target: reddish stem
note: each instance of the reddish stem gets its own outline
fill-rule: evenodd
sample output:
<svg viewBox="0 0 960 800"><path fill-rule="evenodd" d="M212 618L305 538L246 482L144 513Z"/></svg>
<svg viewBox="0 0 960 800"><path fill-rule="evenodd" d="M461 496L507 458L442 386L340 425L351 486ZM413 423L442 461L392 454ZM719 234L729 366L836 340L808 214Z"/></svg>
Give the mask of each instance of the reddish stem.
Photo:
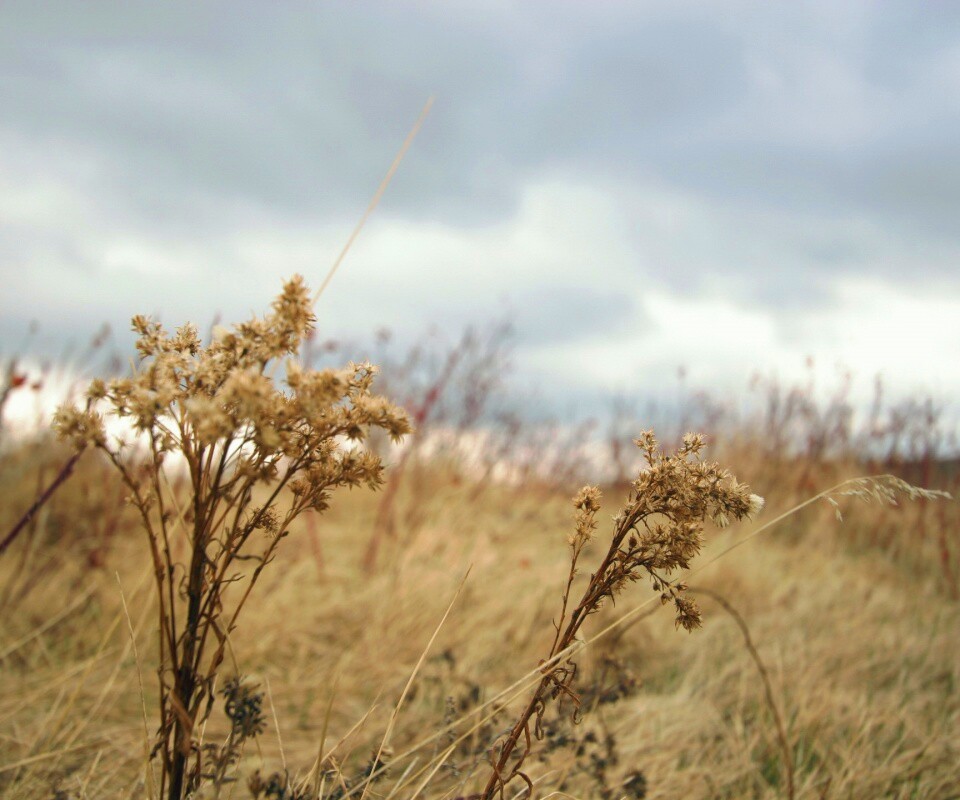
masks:
<svg viewBox="0 0 960 800"><path fill-rule="evenodd" d="M0 556L8 548L41 508L70 476L84 451L80 449L70 457L50 484L27 510L0 543Z"/></svg>

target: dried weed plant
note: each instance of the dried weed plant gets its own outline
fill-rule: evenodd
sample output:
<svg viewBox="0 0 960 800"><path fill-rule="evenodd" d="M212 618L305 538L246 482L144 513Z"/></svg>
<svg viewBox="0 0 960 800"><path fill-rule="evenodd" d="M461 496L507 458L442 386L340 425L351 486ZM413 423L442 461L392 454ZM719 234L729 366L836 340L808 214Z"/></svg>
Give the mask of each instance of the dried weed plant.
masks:
<svg viewBox="0 0 960 800"><path fill-rule="evenodd" d="M218 800L223 789L236 781L236 768L242 756L244 744L260 735L266 727L266 720L263 714L263 696L257 685L236 676L227 680L219 693L224 699L224 711L230 722L230 731L223 744L205 743L201 748L203 758L200 774L206 789L193 795L196 799L207 798Z"/></svg>
<svg viewBox="0 0 960 800"><path fill-rule="evenodd" d="M636 441L647 464L634 481L626 505L614 518L614 528L607 552L591 577L577 605L570 611L572 585L578 573L580 555L598 527L596 516L600 508L601 492L596 486L583 487L575 498L575 530L569 539L572 559L551 649L542 664L543 675L515 724L493 751L491 773L480 796L481 800L502 797L508 784L518 778L526 784L529 796L533 796L533 781L522 769L535 738L544 738L543 718L549 701L568 697L579 711L580 701L572 687L578 667L562 655L574 645L586 619L600 610L607 600L614 601L627 584L648 578L664 605L673 603L677 625L689 631L701 626L701 613L695 601L686 595L686 585L670 577L676 570L687 569L702 547L704 525L707 519L722 527L732 521L756 515L764 501L717 464L702 460L703 438L698 434L687 434L675 455L663 454L652 431L646 431Z"/></svg>
<svg viewBox="0 0 960 800"><path fill-rule="evenodd" d="M131 377L90 384L87 407L60 407L54 422L59 435L80 451L91 446L102 452L119 473L142 523L152 560L158 608L160 726L154 753L161 760L160 794L171 800L181 800L197 787L205 770L195 729L210 714L216 680L229 640L252 590L296 518L308 511L325 511L334 488L381 484L381 458L360 446L371 428L381 428L396 442L411 430L406 413L370 391L377 369L366 362L339 369L305 370L294 358L314 322L311 298L299 275L286 283L268 315L214 331L213 341L204 347L194 326L186 324L170 335L155 321L139 315L132 319L140 360ZM173 460L186 467L190 489L185 504L173 493L167 467ZM127 437L108 434L103 413L129 423L135 435ZM285 358L285 387L273 375Z"/></svg>

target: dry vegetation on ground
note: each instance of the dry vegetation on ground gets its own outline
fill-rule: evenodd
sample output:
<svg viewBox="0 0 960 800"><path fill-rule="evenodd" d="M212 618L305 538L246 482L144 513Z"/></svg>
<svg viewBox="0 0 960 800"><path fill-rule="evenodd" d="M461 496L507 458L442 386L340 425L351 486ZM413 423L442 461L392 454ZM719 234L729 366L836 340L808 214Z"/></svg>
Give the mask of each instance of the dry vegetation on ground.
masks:
<svg viewBox="0 0 960 800"><path fill-rule="evenodd" d="M947 798L960 796L960 604L957 597L958 536L956 500L918 500L893 507L835 494L839 509L821 499L728 553L767 521L847 478L889 470L926 487L956 490L957 472L932 454L856 439L846 418L815 407L800 392L771 403L761 424L712 418L710 454L767 499L761 517L719 529L711 525L688 582L703 611L704 627L687 634L647 584L629 586L585 623L581 639L608 631L576 655L577 676L544 708L541 739L533 739L523 767L538 798L783 798L792 790L797 798ZM340 491L325 514L300 514L260 580L225 650L209 719L198 725L208 778L196 797L339 798L347 797L450 798L477 796L489 782L491 749L507 735L544 675L537 667L550 651L570 566L570 536L576 531L571 500L583 476L557 467L501 472L445 451L408 444L407 457L389 453L386 489ZM153 569L139 518L118 473L92 450L0 555L0 795L11 800L147 797L160 767L146 757L157 740L157 608ZM6 535L70 457L70 451L48 439L6 446L0 462L0 536ZM472 342L473 353L439 360L433 379L402 392L397 376L385 375L389 394L406 405L423 437L439 419L441 393L465 408L477 395L450 389L454 367L479 385L491 369ZM626 501L629 487L610 473L597 532L584 545L571 597L579 598L610 544L611 516ZM225 713L223 689L234 674L244 676ZM187 481L174 477L166 491L188 497ZM174 563L188 558L185 538L174 540ZM509 783L504 796L523 796L525 782Z"/></svg>

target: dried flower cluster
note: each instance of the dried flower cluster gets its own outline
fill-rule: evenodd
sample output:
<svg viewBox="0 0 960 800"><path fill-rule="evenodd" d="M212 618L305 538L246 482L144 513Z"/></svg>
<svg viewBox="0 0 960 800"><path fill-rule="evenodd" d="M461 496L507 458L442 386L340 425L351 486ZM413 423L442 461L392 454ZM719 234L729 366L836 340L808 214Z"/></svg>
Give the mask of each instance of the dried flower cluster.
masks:
<svg viewBox="0 0 960 800"><path fill-rule="evenodd" d="M764 501L717 464L702 460L703 438L698 434L687 434L675 455L663 454L652 431L646 431L634 442L643 451L647 465L634 481L627 504L614 518L614 529L606 555L591 577L577 606L568 614L570 597L581 554L596 532L601 493L597 487L583 487L574 498L575 530L568 540L571 548L571 564L553 644L547 659L542 662L544 675L514 727L494 752L491 775L480 797L489 800L495 795L503 797L506 785L516 777L527 783L532 797L532 783L521 767L530 751L532 736L542 737L542 722L547 700L567 697L580 704L572 688L577 666L562 656L573 644L586 618L600 610L606 600L614 598L629 583L648 578L664 604L673 603L677 625L691 631L702 623L697 602L685 595L686 584L669 579L672 573L688 567L701 548L705 523L708 519L722 527L733 521L751 517L761 510Z"/></svg>
<svg viewBox="0 0 960 800"><path fill-rule="evenodd" d="M237 781L233 773L241 758L245 743L260 735L266 727L266 721L262 712L263 696L257 689L257 685L245 681L238 675L227 681L219 693L224 697L225 712L231 724L229 736L223 744L205 743L200 747L194 770L203 781L192 780L191 784L201 784L197 791L190 793L190 800L204 800L208 798L218 799L223 788Z"/></svg>
<svg viewBox="0 0 960 800"><path fill-rule="evenodd" d="M264 778L258 770L248 779L247 784L250 794L255 800L301 800L309 800L309 796L306 790L298 789L290 779L289 775L285 772L275 772Z"/></svg>
<svg viewBox="0 0 960 800"><path fill-rule="evenodd" d="M676 454L669 456L661 452L652 431L646 431L635 442L644 454L648 466L634 481L628 504L614 517L614 533L608 554L591 580L591 586L574 615L596 612L606 597L613 597L628 583L649 576L655 591L660 591L662 603L674 603L677 625L691 631L700 625L700 614L696 602L684 595L685 584L672 582L666 577L677 570L689 568L691 559L701 551L705 521L709 519L721 528L731 521L755 516L763 507L763 498L753 494L718 464L701 460L700 455L705 444L700 434L687 434Z"/></svg>
<svg viewBox="0 0 960 800"><path fill-rule="evenodd" d="M309 509L325 510L333 488L381 484L381 459L360 447L370 427L381 428L396 441L411 430L405 413L370 390L377 369L369 364L351 364L340 370L305 371L293 359L314 322L309 293L300 276L288 281L267 316L215 331L213 341L204 347L194 326L185 324L170 336L158 322L139 315L132 320L141 361L131 377L90 385L87 408L63 407L56 413L55 428L79 450L92 446L102 451L118 471L141 518L153 560L159 608L161 726L157 745L162 767L162 792L171 800L181 800L190 789L188 762L196 751L193 731L209 709L208 698L229 636L256 580L297 517ZM174 455L188 468L190 492L186 503L173 492L163 463ZM128 422L136 433L134 440L108 435L102 412ZM272 376L285 358L285 387Z"/></svg>

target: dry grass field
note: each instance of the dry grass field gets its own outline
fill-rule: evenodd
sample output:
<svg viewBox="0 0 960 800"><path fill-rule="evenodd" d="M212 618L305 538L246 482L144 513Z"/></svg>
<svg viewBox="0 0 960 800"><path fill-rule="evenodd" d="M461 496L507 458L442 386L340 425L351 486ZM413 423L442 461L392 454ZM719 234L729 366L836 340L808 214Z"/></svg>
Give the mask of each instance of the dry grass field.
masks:
<svg viewBox="0 0 960 800"><path fill-rule="evenodd" d="M405 396L390 370L374 388L406 406L417 428L402 451L387 449L383 488L337 489L324 513L305 510L275 542L269 530L254 530L242 553L277 544L233 630L214 632L222 653L184 749L173 740L185 725L167 686L169 724L163 737L157 666L166 658L158 639L158 579L139 512L118 472L95 447L0 552L0 795L8 800L169 797L163 746L186 761L185 791L197 798L465 798L485 795L492 763L540 682L548 681L541 719L519 738L523 772L493 795L585 798L960 798L960 540L956 500L899 497L897 505L836 492L776 521L779 516L847 479L893 471L917 486L955 491L958 471L926 451L886 450L859 440L826 413L786 415L780 403L760 421L707 420L707 460L716 460L767 500L760 515L718 528L707 515L704 546L681 577L702 608L702 627L684 631L666 587L653 592L649 576L627 582L578 631L574 645L575 678L560 660L547 664L568 577L576 525L572 499L582 483L604 481L596 531L583 544L570 596L578 599L609 548L614 515L627 501L630 483L611 472L591 478L574 444L554 452L550 468L500 472L465 464L454 451L413 445L440 418L428 412L448 382L451 359L439 360L434 381ZM7 536L74 451L50 437L13 443L8 434L0 463L0 535ZM190 598L190 515L167 513L174 578L164 601L182 626ZM159 492L176 509L191 504L191 482L182 469L171 468ZM263 564L238 552L223 580L245 576ZM267 488L257 483L248 499L254 511L267 503ZM221 601L227 608L243 590L226 583ZM636 478L632 452L611 454Z"/></svg>

